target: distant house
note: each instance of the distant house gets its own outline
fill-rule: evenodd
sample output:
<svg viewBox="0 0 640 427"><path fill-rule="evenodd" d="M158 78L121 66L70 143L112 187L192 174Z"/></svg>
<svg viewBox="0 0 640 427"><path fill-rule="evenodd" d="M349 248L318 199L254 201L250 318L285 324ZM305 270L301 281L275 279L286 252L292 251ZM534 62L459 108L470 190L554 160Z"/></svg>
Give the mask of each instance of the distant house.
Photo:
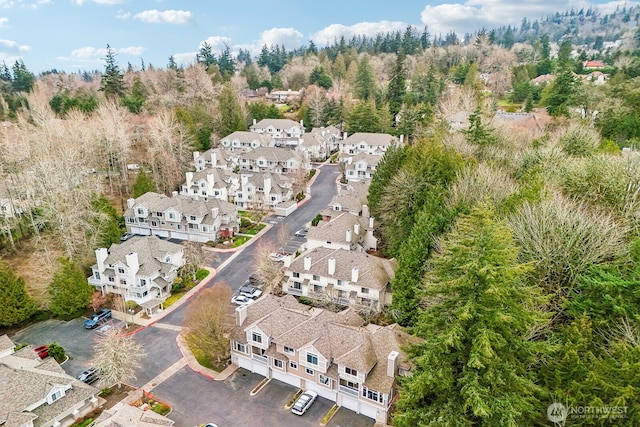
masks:
<svg viewBox="0 0 640 427"><path fill-rule="evenodd" d="M266 95L266 98L275 102L283 103L297 99L301 96L301 92L289 89L285 91L281 90L272 91Z"/></svg>
<svg viewBox="0 0 640 427"><path fill-rule="evenodd" d="M377 155L382 156L391 145L403 144L403 140L402 136L399 141L395 136L383 133L376 133L356 132L339 142L339 149L340 153L348 155L354 155L360 153L365 153L371 155Z"/></svg>
<svg viewBox="0 0 640 427"><path fill-rule="evenodd" d="M267 294L252 304L236 309L235 327L231 335L231 359L233 364L259 374L267 378L278 380L297 388L316 391L318 395L346 408L385 424L389 421L390 408L397 396L397 376L410 375L412 366L403 349L408 343L414 343L419 340L404 332L395 324L382 327L372 324L364 325L364 320L351 309L336 313L303 305L290 296L278 297Z"/></svg>
<svg viewBox="0 0 640 427"><path fill-rule="evenodd" d="M230 237L239 230L240 220L237 207L229 202L213 198L206 200L183 195L175 193L172 197L152 192L148 192L137 198L127 200L127 209L124 214L125 224L128 231L134 234L145 235L155 235L160 237L199 242L215 241L223 237Z"/></svg>
<svg viewBox="0 0 640 427"><path fill-rule="evenodd" d="M79 381L67 374L52 357L41 360L30 345L14 352L15 344L4 334L0 339L0 426L7 427L67 427L96 408L105 401L97 396L101 390Z"/></svg>
<svg viewBox="0 0 640 427"><path fill-rule="evenodd" d="M348 182L357 182L371 179L376 171L377 165L382 159L382 155L369 154L364 152L362 152L352 155L346 155L342 154L338 157L344 164L344 173L345 177Z"/></svg>
<svg viewBox="0 0 640 427"><path fill-rule="evenodd" d="M258 122L254 121L249 130L256 133L270 136L278 144L286 144L288 140L297 140L304 134L305 130L303 123L294 121L289 119L263 119Z"/></svg>
<svg viewBox="0 0 640 427"><path fill-rule="evenodd" d="M275 141L271 135L263 133L244 131L236 131L231 134L226 136L220 140L220 146L229 151L248 151L260 147L271 147L275 146Z"/></svg>
<svg viewBox="0 0 640 427"><path fill-rule="evenodd" d="M583 68L589 70L597 70L604 69L606 65L603 61L597 60L591 60L583 62Z"/></svg>
<svg viewBox="0 0 640 427"><path fill-rule="evenodd" d="M197 171L201 171L207 168L212 168L228 170L232 170L234 167L230 159L230 154L224 150L219 148L213 148L201 153L197 151L193 152L193 164Z"/></svg>
<svg viewBox="0 0 640 427"><path fill-rule="evenodd" d="M125 301L134 301L152 315L171 293L171 285L176 278L178 270L185 264L184 250L181 245L160 239L155 236L136 236L119 244L112 244L110 248L99 248L95 251L97 263L92 266L92 274L88 279L88 283L104 294L110 293L122 296Z"/></svg>
<svg viewBox="0 0 640 427"><path fill-rule="evenodd" d="M546 83L553 81L555 78L555 76L551 74L543 74L531 80L532 83L536 86L540 86Z"/></svg>
<svg viewBox="0 0 640 427"><path fill-rule="evenodd" d="M287 265L289 261L285 260L285 279L283 283L283 292L295 295L365 310L379 310L384 306L390 306L392 298L390 287L390 281L394 275L395 262L361 252L323 247L317 247L303 253Z"/></svg>

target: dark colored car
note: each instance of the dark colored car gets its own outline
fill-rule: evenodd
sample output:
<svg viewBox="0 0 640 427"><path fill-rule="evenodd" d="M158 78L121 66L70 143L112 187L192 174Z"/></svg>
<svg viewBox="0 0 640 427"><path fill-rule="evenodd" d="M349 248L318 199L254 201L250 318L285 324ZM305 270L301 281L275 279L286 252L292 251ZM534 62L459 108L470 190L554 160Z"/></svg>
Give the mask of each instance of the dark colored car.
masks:
<svg viewBox="0 0 640 427"><path fill-rule="evenodd" d="M34 352L42 359L48 357L49 353L48 352L48 346L46 345L42 345L34 348Z"/></svg>
<svg viewBox="0 0 640 427"><path fill-rule="evenodd" d="M294 235L297 237L306 237L308 233L309 229L307 228L303 228L297 231L296 231Z"/></svg>
<svg viewBox="0 0 640 427"><path fill-rule="evenodd" d="M87 329L93 329L106 321L112 317L111 310L105 308L93 314L89 319L84 322L84 327Z"/></svg>
<svg viewBox="0 0 640 427"><path fill-rule="evenodd" d="M92 384L93 383L99 379L99 369L94 367L95 368L90 368L83 371L79 374L78 374L77 378L78 380L88 384Z"/></svg>

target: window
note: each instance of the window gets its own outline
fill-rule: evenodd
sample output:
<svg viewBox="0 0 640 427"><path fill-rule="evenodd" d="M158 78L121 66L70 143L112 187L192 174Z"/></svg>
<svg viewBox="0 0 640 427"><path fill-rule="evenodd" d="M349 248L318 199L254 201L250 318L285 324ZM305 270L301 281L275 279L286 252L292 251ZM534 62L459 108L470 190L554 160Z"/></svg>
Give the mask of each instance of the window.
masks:
<svg viewBox="0 0 640 427"><path fill-rule="evenodd" d="M96 280L100 280L100 273L98 272L94 272L94 276Z"/></svg>
<svg viewBox="0 0 640 427"><path fill-rule="evenodd" d="M365 387L363 387L362 394L362 396L370 400L371 400L382 403L383 401L383 394L375 390L372 390Z"/></svg>
<svg viewBox="0 0 640 427"><path fill-rule="evenodd" d="M291 347L287 346L284 346L284 352L288 354L295 354L295 349Z"/></svg>
<svg viewBox="0 0 640 427"><path fill-rule="evenodd" d="M257 343L262 343L262 338L261 334L254 332L252 334L252 341L256 342Z"/></svg>
<svg viewBox="0 0 640 427"><path fill-rule="evenodd" d="M347 367L345 367L345 373L349 375L356 376L358 375L357 370Z"/></svg>
<svg viewBox="0 0 640 427"><path fill-rule="evenodd" d="M61 397L62 393L59 389L58 391L57 391L51 395L51 402L55 402L57 400Z"/></svg>
<svg viewBox="0 0 640 427"><path fill-rule="evenodd" d="M142 208L138 208L137 211L137 213L141 215L144 214L144 209Z"/></svg>
<svg viewBox="0 0 640 427"><path fill-rule="evenodd" d="M283 368L283 364L282 360L276 359L273 360L273 365L278 368L282 369Z"/></svg>
<svg viewBox="0 0 640 427"><path fill-rule="evenodd" d="M171 212L168 215L169 219L175 219L176 217L175 218L175 213Z"/></svg>
<svg viewBox="0 0 640 427"><path fill-rule="evenodd" d="M234 350L247 354L247 345L245 344L234 341Z"/></svg>
<svg viewBox="0 0 640 427"><path fill-rule="evenodd" d="M294 278L298 278L300 277L300 273L298 272L293 272L293 276Z"/></svg>
<svg viewBox="0 0 640 427"><path fill-rule="evenodd" d="M306 359L307 357L307 363L309 363L317 366L318 364L318 356L315 354L311 353L307 353Z"/></svg>
<svg viewBox="0 0 640 427"><path fill-rule="evenodd" d="M327 377L321 374L319 376L319 382L324 385L329 385L330 383L330 378Z"/></svg>
<svg viewBox="0 0 640 427"><path fill-rule="evenodd" d="M301 290L301 283L299 282L293 282L292 288L294 289Z"/></svg>
<svg viewBox="0 0 640 427"><path fill-rule="evenodd" d="M115 282L115 277L113 276L108 276L108 281L111 282Z"/></svg>
<svg viewBox="0 0 640 427"><path fill-rule="evenodd" d="M313 288L314 292L319 293L323 292L323 287L320 285L314 285Z"/></svg>
<svg viewBox="0 0 640 427"><path fill-rule="evenodd" d="M315 275L314 273L313 278L314 281L318 281L320 280L320 276L319 275Z"/></svg>
<svg viewBox="0 0 640 427"><path fill-rule="evenodd" d="M177 224L177 230L182 230L183 228L184 227L180 224Z"/></svg>
<svg viewBox="0 0 640 427"><path fill-rule="evenodd" d="M314 376L315 374L314 370L309 368L305 368L305 373L311 376Z"/></svg>
<svg viewBox="0 0 640 427"><path fill-rule="evenodd" d="M297 362L293 361L289 361L289 366L292 370L293 369L297 370L298 368Z"/></svg>
<svg viewBox="0 0 640 427"><path fill-rule="evenodd" d="M120 284L123 285L127 285L127 283L126 279L120 279Z"/></svg>
<svg viewBox="0 0 640 427"><path fill-rule="evenodd" d="M196 220L196 216L192 215L191 214L190 219L191 221L195 221Z"/></svg>
<svg viewBox="0 0 640 427"><path fill-rule="evenodd" d="M157 211L156 216L161 218L162 216L163 218L163 214L162 212L158 212Z"/></svg>
<svg viewBox="0 0 640 427"><path fill-rule="evenodd" d="M337 281L337 285L340 286L342 286L344 284L343 280L338 279Z"/></svg>
<svg viewBox="0 0 640 427"><path fill-rule="evenodd" d="M364 294L368 294L369 292L369 288L363 287L361 289L361 293Z"/></svg>
<svg viewBox="0 0 640 427"><path fill-rule="evenodd" d="M208 227L206 226L202 226L201 228L203 232L208 232Z"/></svg>
<svg viewBox="0 0 640 427"><path fill-rule="evenodd" d="M124 274L125 272L123 267L118 267L118 273L120 274Z"/></svg>
<svg viewBox="0 0 640 427"><path fill-rule="evenodd" d="M141 278L139 281L140 282L140 286L146 286L147 282L146 284L146 279Z"/></svg>

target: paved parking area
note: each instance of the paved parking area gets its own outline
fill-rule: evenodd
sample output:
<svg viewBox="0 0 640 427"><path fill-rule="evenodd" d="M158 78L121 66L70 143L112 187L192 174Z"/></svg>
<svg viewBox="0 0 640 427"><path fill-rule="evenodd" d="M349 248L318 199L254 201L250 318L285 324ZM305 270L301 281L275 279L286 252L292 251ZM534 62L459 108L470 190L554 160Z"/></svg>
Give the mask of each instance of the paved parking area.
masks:
<svg viewBox="0 0 640 427"><path fill-rule="evenodd" d="M85 318L78 318L67 322L56 320L49 320L34 324L20 331L10 338L17 344L27 343L36 346L44 344L49 344L54 341L64 348L70 359L62 366L67 373L75 377L80 372L90 366L90 361L93 356L93 349L95 345L95 340L98 334L95 330L86 330L83 325Z"/></svg>

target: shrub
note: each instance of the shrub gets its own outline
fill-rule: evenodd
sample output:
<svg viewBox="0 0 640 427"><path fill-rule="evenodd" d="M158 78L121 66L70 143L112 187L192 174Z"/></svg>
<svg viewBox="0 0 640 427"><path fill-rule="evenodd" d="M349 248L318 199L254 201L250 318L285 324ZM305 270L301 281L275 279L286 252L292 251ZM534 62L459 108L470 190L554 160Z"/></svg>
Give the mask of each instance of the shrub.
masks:
<svg viewBox="0 0 640 427"><path fill-rule="evenodd" d="M102 389L100 394L104 397L109 395L113 392L112 388L108 387L106 387Z"/></svg>
<svg viewBox="0 0 640 427"><path fill-rule="evenodd" d="M309 171L309 178L313 177L316 174L317 170L315 169L313 169Z"/></svg>
<svg viewBox="0 0 640 427"><path fill-rule="evenodd" d="M158 402L154 404L153 404L151 408L152 410L153 411L161 415L166 415L170 412L171 408L168 406L164 404Z"/></svg>
<svg viewBox="0 0 640 427"><path fill-rule="evenodd" d="M125 304L127 310L135 310L138 306L138 305L135 301L131 300L127 300Z"/></svg>
<svg viewBox="0 0 640 427"><path fill-rule="evenodd" d="M66 357L66 353L64 349L60 345L55 342L53 342L49 344L48 349L49 355L53 357L58 363L60 363L64 361Z"/></svg>
<svg viewBox="0 0 640 427"><path fill-rule="evenodd" d="M305 194L302 192L300 192L296 194L296 201L299 202L305 198Z"/></svg>
<svg viewBox="0 0 640 427"><path fill-rule="evenodd" d="M323 217L322 214L317 214L316 217L315 216L311 222L312 227L313 226L317 226L320 221L321 221Z"/></svg>

